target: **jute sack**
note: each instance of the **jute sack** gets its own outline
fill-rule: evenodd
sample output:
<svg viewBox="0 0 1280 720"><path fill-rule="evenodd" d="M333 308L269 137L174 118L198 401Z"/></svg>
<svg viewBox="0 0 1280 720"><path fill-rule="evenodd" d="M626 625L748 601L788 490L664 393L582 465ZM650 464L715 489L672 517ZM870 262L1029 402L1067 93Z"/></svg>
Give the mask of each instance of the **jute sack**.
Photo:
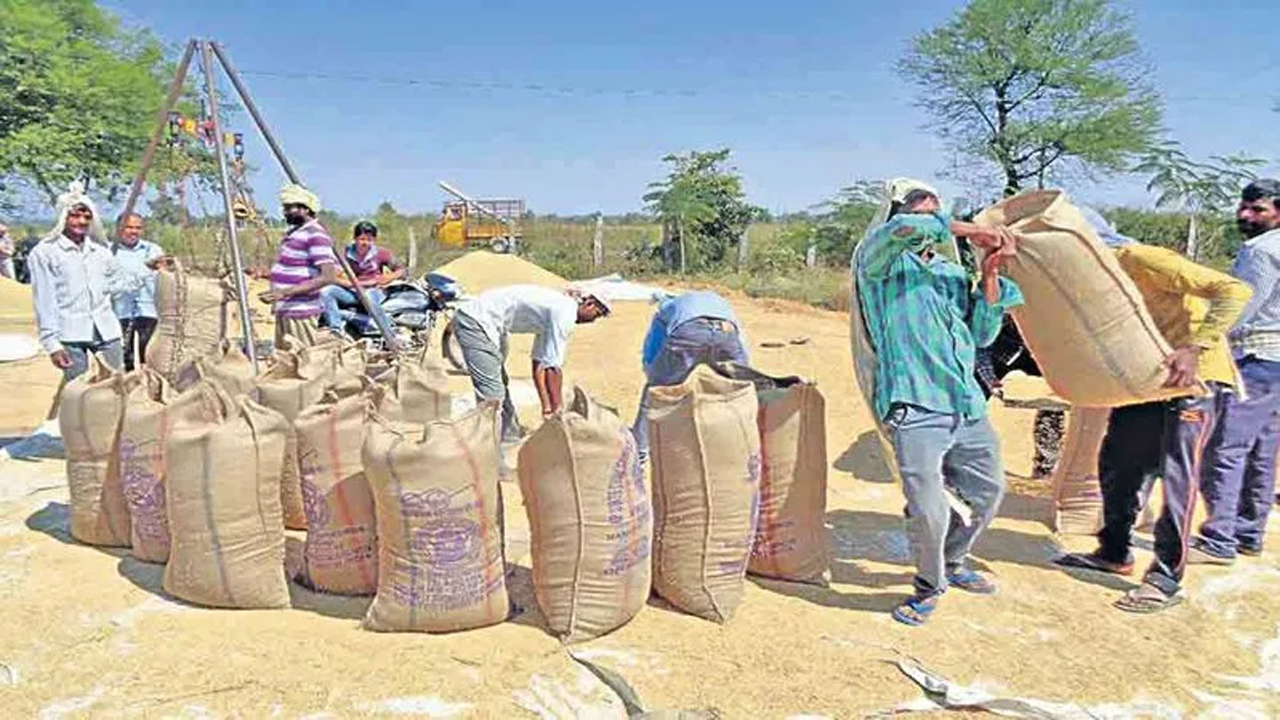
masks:
<svg viewBox="0 0 1280 720"><path fill-rule="evenodd" d="M1075 407L1111 407L1146 402L1188 394L1187 390L1162 387L1168 375L1164 362L1172 350L1146 309L1140 292L1082 215L1060 190L1034 191L1009 198L980 213L975 219L980 224L1005 224L1022 237L1017 254L1004 261L1004 273L1020 285L1026 304L1012 311L1019 329L1051 389Z"/></svg>
<svg viewBox="0 0 1280 720"><path fill-rule="evenodd" d="M757 418L761 439L761 466L759 516L748 572L760 576L824 585L828 584L830 561L825 523L827 476L827 460L825 426L825 399L814 384L799 377L771 377L744 365L731 363L716 363L713 368L724 377L752 382L756 389L759 408Z"/></svg>
<svg viewBox="0 0 1280 720"><path fill-rule="evenodd" d="M760 461L760 438L756 420L758 404L752 383L722 378L706 365L699 365L681 385L650 388L648 416L653 464L654 539L653 558L654 589L671 604L686 612L723 623L732 616L743 595L744 577L755 535L759 495Z"/></svg>
<svg viewBox="0 0 1280 720"><path fill-rule="evenodd" d="M127 396L118 446L119 462L123 483L123 489L131 522L131 554L140 560L159 563L166 562L169 556L170 540L166 510L164 483L167 472L165 448L170 430L175 423L189 419L195 420L216 418L220 409L216 395L209 383L199 382L183 393L177 393L160 374L148 368L144 368L138 385Z"/></svg>
<svg viewBox="0 0 1280 720"><path fill-rule="evenodd" d="M652 509L649 486L638 456L635 439L613 410L597 404L580 388L575 388L572 401L564 413L546 420L520 448L518 464L519 482L531 529L533 581L537 601L552 632L570 643L597 637L624 625L646 604L651 583Z"/></svg>
<svg viewBox="0 0 1280 720"><path fill-rule="evenodd" d="M165 487L171 546L163 581L164 590L179 599L206 606L236 608L287 608L290 598L284 569L285 547L279 487L288 423L281 415L243 397L235 400L215 388L218 408L214 418L186 419L172 427L166 447L168 470Z"/></svg>
<svg viewBox="0 0 1280 720"><path fill-rule="evenodd" d="M1052 530L1065 534L1091 535L1097 533L1101 526L1103 501L1098 476L1098 462L1100 450L1107 430L1110 413L1108 408L1076 408L1069 410L1061 455L1051 477L1055 512Z"/></svg>
<svg viewBox="0 0 1280 720"><path fill-rule="evenodd" d="M377 593L363 624L370 630L445 632L476 628L502 622L510 610L504 575L501 496L498 481L497 403L486 403L454 420L422 424L394 423L375 417L367 431L362 457L375 502L379 548Z"/></svg>
<svg viewBox="0 0 1280 720"><path fill-rule="evenodd" d="M158 269L156 288L157 325L146 352L146 364L163 375L172 383L177 384L178 372L189 359L219 354L222 339L226 336L226 292L219 281L191 276L176 260L173 269Z"/></svg>
<svg viewBox="0 0 1280 720"><path fill-rule="evenodd" d="M91 354L89 371L67 383L62 391L58 418L66 456L66 470L70 499L70 534L78 541L93 545L126 547L130 545L130 519L119 468L118 445L121 422L124 415L126 395L140 382L138 373L125 375L111 370L96 354Z"/></svg>
<svg viewBox="0 0 1280 720"><path fill-rule="evenodd" d="M298 446L301 492L308 523L301 581L316 590L347 595L371 595L377 589L377 545L374 502L365 474L361 455L369 403L365 397L357 395L338 400L331 393L325 400L302 411L294 423Z"/></svg>
<svg viewBox="0 0 1280 720"><path fill-rule="evenodd" d="M255 375L253 365L237 344L224 340L222 349L219 355L196 359L196 362L200 376L216 384L234 398L241 395L252 395L255 385Z"/></svg>
<svg viewBox="0 0 1280 720"><path fill-rule="evenodd" d="M421 423L450 418L452 397L443 367L433 363L422 365L410 360L397 362L385 384L387 390L382 393L378 402L377 412L384 417L396 421Z"/></svg>
<svg viewBox="0 0 1280 720"><path fill-rule="evenodd" d="M283 472L280 485L285 527L292 529L306 529L306 516L301 493L296 434L291 425L304 409L320 401L334 383L333 363L311 363L303 368L296 353L282 352L275 355L275 364L257 378L255 393L257 402L281 414L288 422Z"/></svg>

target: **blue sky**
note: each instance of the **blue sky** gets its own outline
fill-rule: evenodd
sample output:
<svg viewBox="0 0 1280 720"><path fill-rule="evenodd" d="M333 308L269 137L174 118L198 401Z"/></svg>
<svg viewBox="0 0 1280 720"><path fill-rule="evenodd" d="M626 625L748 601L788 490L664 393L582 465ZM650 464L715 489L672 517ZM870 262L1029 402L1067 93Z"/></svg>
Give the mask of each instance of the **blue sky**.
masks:
<svg viewBox="0 0 1280 720"><path fill-rule="evenodd" d="M581 2L268 2L177 3L158 0L111 0L106 6L133 25L145 25L176 47L195 34L221 41L303 178L335 209L349 213L369 212L385 198L404 211L436 210L445 196L434 185L441 178L477 196L524 197L534 211L574 213L639 210L646 183L662 177L664 153L729 146L752 201L776 211L805 209L856 179L906 175L935 179L951 158L922 126L926 118L912 106L913 91L892 70L911 37L946 20L962 3L922 0L886 12L887 3L803 0L780 3L651 0L643 3ZM1166 125L1194 157L1243 151L1280 162L1280 114L1271 111L1280 93L1280 6L1272 0L1129 0L1118 4L1134 13L1140 41L1155 67L1155 81L1166 97ZM1071 189L1080 199L1109 204L1150 204L1139 178L1120 179ZM254 186L268 208L282 177L255 135L248 144L249 161L261 167ZM240 115L229 130L251 131L248 115Z"/></svg>

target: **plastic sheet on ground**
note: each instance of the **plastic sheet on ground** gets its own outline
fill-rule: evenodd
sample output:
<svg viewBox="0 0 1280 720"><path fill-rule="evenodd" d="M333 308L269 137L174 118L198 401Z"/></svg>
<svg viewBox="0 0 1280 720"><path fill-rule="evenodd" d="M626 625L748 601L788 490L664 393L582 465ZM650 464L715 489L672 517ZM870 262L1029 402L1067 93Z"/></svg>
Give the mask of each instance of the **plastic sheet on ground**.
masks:
<svg viewBox="0 0 1280 720"><path fill-rule="evenodd" d="M10 333L0 333L0 362L11 362L25 360L34 357L40 353L40 347L36 338L28 334Z"/></svg>
<svg viewBox="0 0 1280 720"><path fill-rule="evenodd" d="M31 460L44 458L53 459L59 459L64 457L64 448L57 419L53 419L45 422L27 437L7 444L0 448L0 462L8 459L23 460Z"/></svg>
<svg viewBox="0 0 1280 720"><path fill-rule="evenodd" d="M607 276L570 283L570 288L586 293L599 294L610 301L638 301L653 302L673 296L675 293L659 287L625 280L620 274L615 273Z"/></svg>

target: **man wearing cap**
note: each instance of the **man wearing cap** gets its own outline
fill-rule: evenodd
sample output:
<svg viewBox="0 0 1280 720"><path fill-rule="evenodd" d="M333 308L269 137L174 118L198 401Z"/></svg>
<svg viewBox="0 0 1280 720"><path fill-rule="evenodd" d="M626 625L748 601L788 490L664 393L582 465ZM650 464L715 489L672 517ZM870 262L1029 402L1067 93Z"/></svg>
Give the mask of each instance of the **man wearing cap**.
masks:
<svg viewBox="0 0 1280 720"><path fill-rule="evenodd" d="M642 463L648 457L648 391L650 387L675 385L683 382L698 364L728 361L746 364L750 361L741 336L741 326L728 302L712 291L692 291L662 300L655 313L642 346L642 366L646 379L633 429Z"/></svg>
<svg viewBox="0 0 1280 720"><path fill-rule="evenodd" d="M1228 565L1239 555L1257 556L1261 553L1267 520L1275 500L1277 450L1280 444L1280 249L1280 180L1260 179L1244 188L1237 210L1237 228L1246 239L1235 260L1231 275L1250 284L1255 292L1227 337L1244 383L1244 394L1226 394L1218 425L1205 455L1202 488L1208 512L1191 552L1191 561Z"/></svg>
<svg viewBox="0 0 1280 720"><path fill-rule="evenodd" d="M998 275L1001 261L1016 252L1016 238L1005 227L986 227L951 219L941 208L937 192L921 182L903 179L890 182L887 203L853 254L852 262L861 327L855 322L855 353L868 343L875 354L875 373L871 404L896 459L906 501L907 529L917 568L913 594L892 611L895 620L914 627L927 622L942 595L951 585L976 594L994 594L993 582L966 566L970 547L995 516L1005 485L999 441L987 417L985 396L974 375L976 347L991 345L999 332L1006 309L1022 304L1022 295L1015 283ZM972 244L987 251L978 288L973 287L966 269L934 253L934 245L951 242L953 234L967 237ZM967 520L954 502L961 503L970 516Z"/></svg>
<svg viewBox="0 0 1280 720"><path fill-rule="evenodd" d="M1134 571L1134 560L1130 549L1133 529L1155 476L1162 478L1163 508L1154 530L1154 558L1140 586L1115 602L1120 610L1149 614L1175 605L1182 601L1181 583L1188 560L1191 521L1201 477L1201 459L1220 412L1221 399L1238 384L1235 367L1228 352L1225 334L1253 295L1247 283L1198 264L1169 249L1146 245L1118 233L1097 211L1083 206L1080 211L1137 287L1156 326L1174 351L1166 360L1166 387L1188 389L1185 397L1113 408L1098 460L1099 480L1103 497L1103 526L1098 535L1099 547L1090 553L1066 554L1055 561L1060 565L1127 575Z"/></svg>
<svg viewBox="0 0 1280 720"><path fill-rule="evenodd" d="M322 313L320 290L334 283L337 272L332 239L315 217L321 208L319 197L299 184L288 184L282 190L280 196L284 217L290 229L281 242L276 260L271 270L271 289L259 296L261 301L273 304L275 319L275 346L285 347L287 336L303 347L315 345L319 319Z"/></svg>
<svg viewBox="0 0 1280 720"><path fill-rule="evenodd" d="M522 435L509 390L509 379L504 365L510 334L531 334L535 336L532 351L532 375L545 418L562 409L562 370L568 341L576 325L590 323L611 313L608 302L595 295L584 295L533 285L516 285L488 290L458 306L452 324L479 401L502 401L502 442L517 442Z"/></svg>
<svg viewBox="0 0 1280 720"><path fill-rule="evenodd" d="M345 249L346 257L360 286L365 292L374 312L386 328L391 329L391 324L381 306L386 296L382 288L389 283L404 277L405 269L394 257L390 250L376 245L378 229L374 223L363 219L353 227L353 242ZM359 307L359 301L349 280L340 274L334 284L325 287L320 291L325 324L334 333L341 334L343 325L341 307Z"/></svg>
<svg viewBox="0 0 1280 720"><path fill-rule="evenodd" d="M89 354L96 352L109 367L119 370L122 365L121 326L112 307L113 296L125 292L135 292L164 258L151 258L144 263L146 270L129 271L123 268L110 251L96 206L85 193L82 183L73 182L68 191L57 198L57 221L51 233L34 247L26 260L31 276L34 307L41 346L49 353L52 364L63 372L64 380L70 381L89 370Z"/></svg>

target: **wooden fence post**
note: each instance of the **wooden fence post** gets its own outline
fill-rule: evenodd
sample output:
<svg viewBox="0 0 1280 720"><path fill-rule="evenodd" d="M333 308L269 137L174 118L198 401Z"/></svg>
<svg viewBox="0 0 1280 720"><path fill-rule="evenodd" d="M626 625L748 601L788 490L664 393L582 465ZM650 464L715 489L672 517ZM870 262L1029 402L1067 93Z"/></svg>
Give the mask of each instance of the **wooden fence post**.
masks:
<svg viewBox="0 0 1280 720"><path fill-rule="evenodd" d="M593 240L593 269L599 270L604 264L604 244L603 240L604 230L603 218L602 213L598 212L596 218L596 222Z"/></svg>

